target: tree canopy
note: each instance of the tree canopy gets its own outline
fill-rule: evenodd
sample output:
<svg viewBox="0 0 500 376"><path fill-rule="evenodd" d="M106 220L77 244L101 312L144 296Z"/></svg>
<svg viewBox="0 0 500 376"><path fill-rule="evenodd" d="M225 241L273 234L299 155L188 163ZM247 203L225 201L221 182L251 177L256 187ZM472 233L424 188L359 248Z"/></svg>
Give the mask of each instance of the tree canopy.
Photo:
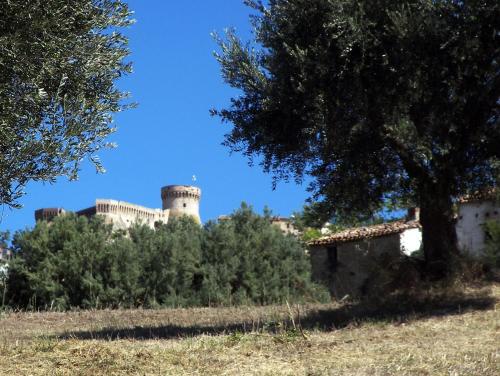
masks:
<svg viewBox="0 0 500 376"><path fill-rule="evenodd" d="M122 100L128 95L115 87L115 81L121 76L131 71L131 65L124 60L128 54L127 38L118 30L132 22L127 6L122 0L90 0L72 1L50 0L8 0L0 3L0 203L13 207L19 207L18 199L24 194L23 189L29 181L52 181L59 176L76 178L80 162L88 156L99 171L103 170L96 152L107 146L113 146L105 141L106 137L113 132L112 115L128 106Z"/></svg>
<svg viewBox="0 0 500 376"><path fill-rule="evenodd" d="M246 0L256 13L252 18L256 39L248 43L240 40L232 30L219 40L220 50L216 57L220 63L225 81L240 92L226 109L213 110L214 114L233 125L225 140L227 146L250 157L261 156L263 169L274 172L276 178L301 180L305 174L313 175L312 196L330 216L340 213L374 213L387 201L420 206L425 257L429 270L441 274L446 271L457 244L453 221L454 199L462 194L496 184L494 160L500 156L500 2L492 0L457 1L453 0L271 0L266 3Z"/></svg>

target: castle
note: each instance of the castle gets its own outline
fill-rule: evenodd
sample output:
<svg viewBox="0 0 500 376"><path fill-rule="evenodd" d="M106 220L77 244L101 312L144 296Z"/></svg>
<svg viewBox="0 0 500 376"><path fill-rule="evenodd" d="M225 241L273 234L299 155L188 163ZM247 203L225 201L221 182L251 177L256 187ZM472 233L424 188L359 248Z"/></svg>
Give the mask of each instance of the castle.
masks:
<svg viewBox="0 0 500 376"><path fill-rule="evenodd" d="M167 223L170 218L178 218L186 215L192 217L199 223L201 223L199 212L199 204L201 197L201 189L193 186L177 185L171 185L161 188L162 209L153 209L121 201L106 199L97 199L94 206L77 211L76 214L82 216L91 217L98 215L104 218L105 223L113 225L114 229L127 229L135 223L142 223L154 229L155 223ZM35 211L35 221L44 220L49 221L58 216L62 215L67 212L62 208L43 208Z"/></svg>

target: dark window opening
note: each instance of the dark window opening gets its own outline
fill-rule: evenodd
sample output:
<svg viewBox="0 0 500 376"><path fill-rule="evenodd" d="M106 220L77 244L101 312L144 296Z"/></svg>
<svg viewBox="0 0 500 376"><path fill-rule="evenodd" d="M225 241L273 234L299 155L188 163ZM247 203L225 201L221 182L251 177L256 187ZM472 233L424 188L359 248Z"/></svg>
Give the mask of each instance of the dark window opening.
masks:
<svg viewBox="0 0 500 376"><path fill-rule="evenodd" d="M337 246L332 246L327 248L328 265L329 269L330 270L334 271L337 269L338 265L338 250Z"/></svg>
<svg viewBox="0 0 500 376"><path fill-rule="evenodd" d="M187 207L186 203L183 203L183 207L186 208Z"/></svg>

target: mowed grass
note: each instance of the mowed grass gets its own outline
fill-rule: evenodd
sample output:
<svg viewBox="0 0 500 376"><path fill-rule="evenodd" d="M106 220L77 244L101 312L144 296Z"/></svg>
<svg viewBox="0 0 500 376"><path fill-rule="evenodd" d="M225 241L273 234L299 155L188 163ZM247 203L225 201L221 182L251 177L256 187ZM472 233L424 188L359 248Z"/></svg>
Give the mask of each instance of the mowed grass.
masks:
<svg viewBox="0 0 500 376"><path fill-rule="evenodd" d="M500 284L470 289L458 296L441 295L425 302L412 304L393 302L385 307L354 303L322 305L224 308L101 311L27 313L3 313L0 318L0 375L107 375L120 374L143 375L433 375L500 375Z"/></svg>

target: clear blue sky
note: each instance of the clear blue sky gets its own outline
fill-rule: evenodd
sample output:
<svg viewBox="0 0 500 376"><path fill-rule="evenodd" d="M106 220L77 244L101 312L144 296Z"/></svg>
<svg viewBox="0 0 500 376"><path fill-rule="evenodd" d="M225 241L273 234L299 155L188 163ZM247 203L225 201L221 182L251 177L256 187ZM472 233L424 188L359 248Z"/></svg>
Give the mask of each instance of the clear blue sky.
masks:
<svg viewBox="0 0 500 376"><path fill-rule="evenodd" d="M203 221L231 212L245 200L260 212L266 204L277 214L286 216L301 208L307 196L306 187L282 183L273 192L271 176L263 174L259 166L250 167L243 156L230 153L221 143L230 126L221 124L220 119L209 116L209 108L225 106L234 92L223 83L218 65L212 54L217 47L210 35L213 30L222 33L224 28L235 27L240 35L247 38L250 31L248 19L251 10L243 5L243 0L197 0L193 1L129 0L130 8L135 11L136 24L126 31L130 39L131 57L135 73L119 82L120 87L132 93L133 99L139 106L116 117L117 132L108 139L117 142L119 148L99 154L108 172L104 175L96 174L94 168L88 163L83 164L79 182L71 182L60 178L56 184L30 184L26 189L27 194L22 200L23 208L19 210L3 209L0 230L16 230L34 225L34 210L43 207L63 207L69 210L75 210L91 206L96 198L113 198L154 208L161 207L160 187L172 184L191 184L193 174L198 178L196 184L202 189L201 214Z"/></svg>

